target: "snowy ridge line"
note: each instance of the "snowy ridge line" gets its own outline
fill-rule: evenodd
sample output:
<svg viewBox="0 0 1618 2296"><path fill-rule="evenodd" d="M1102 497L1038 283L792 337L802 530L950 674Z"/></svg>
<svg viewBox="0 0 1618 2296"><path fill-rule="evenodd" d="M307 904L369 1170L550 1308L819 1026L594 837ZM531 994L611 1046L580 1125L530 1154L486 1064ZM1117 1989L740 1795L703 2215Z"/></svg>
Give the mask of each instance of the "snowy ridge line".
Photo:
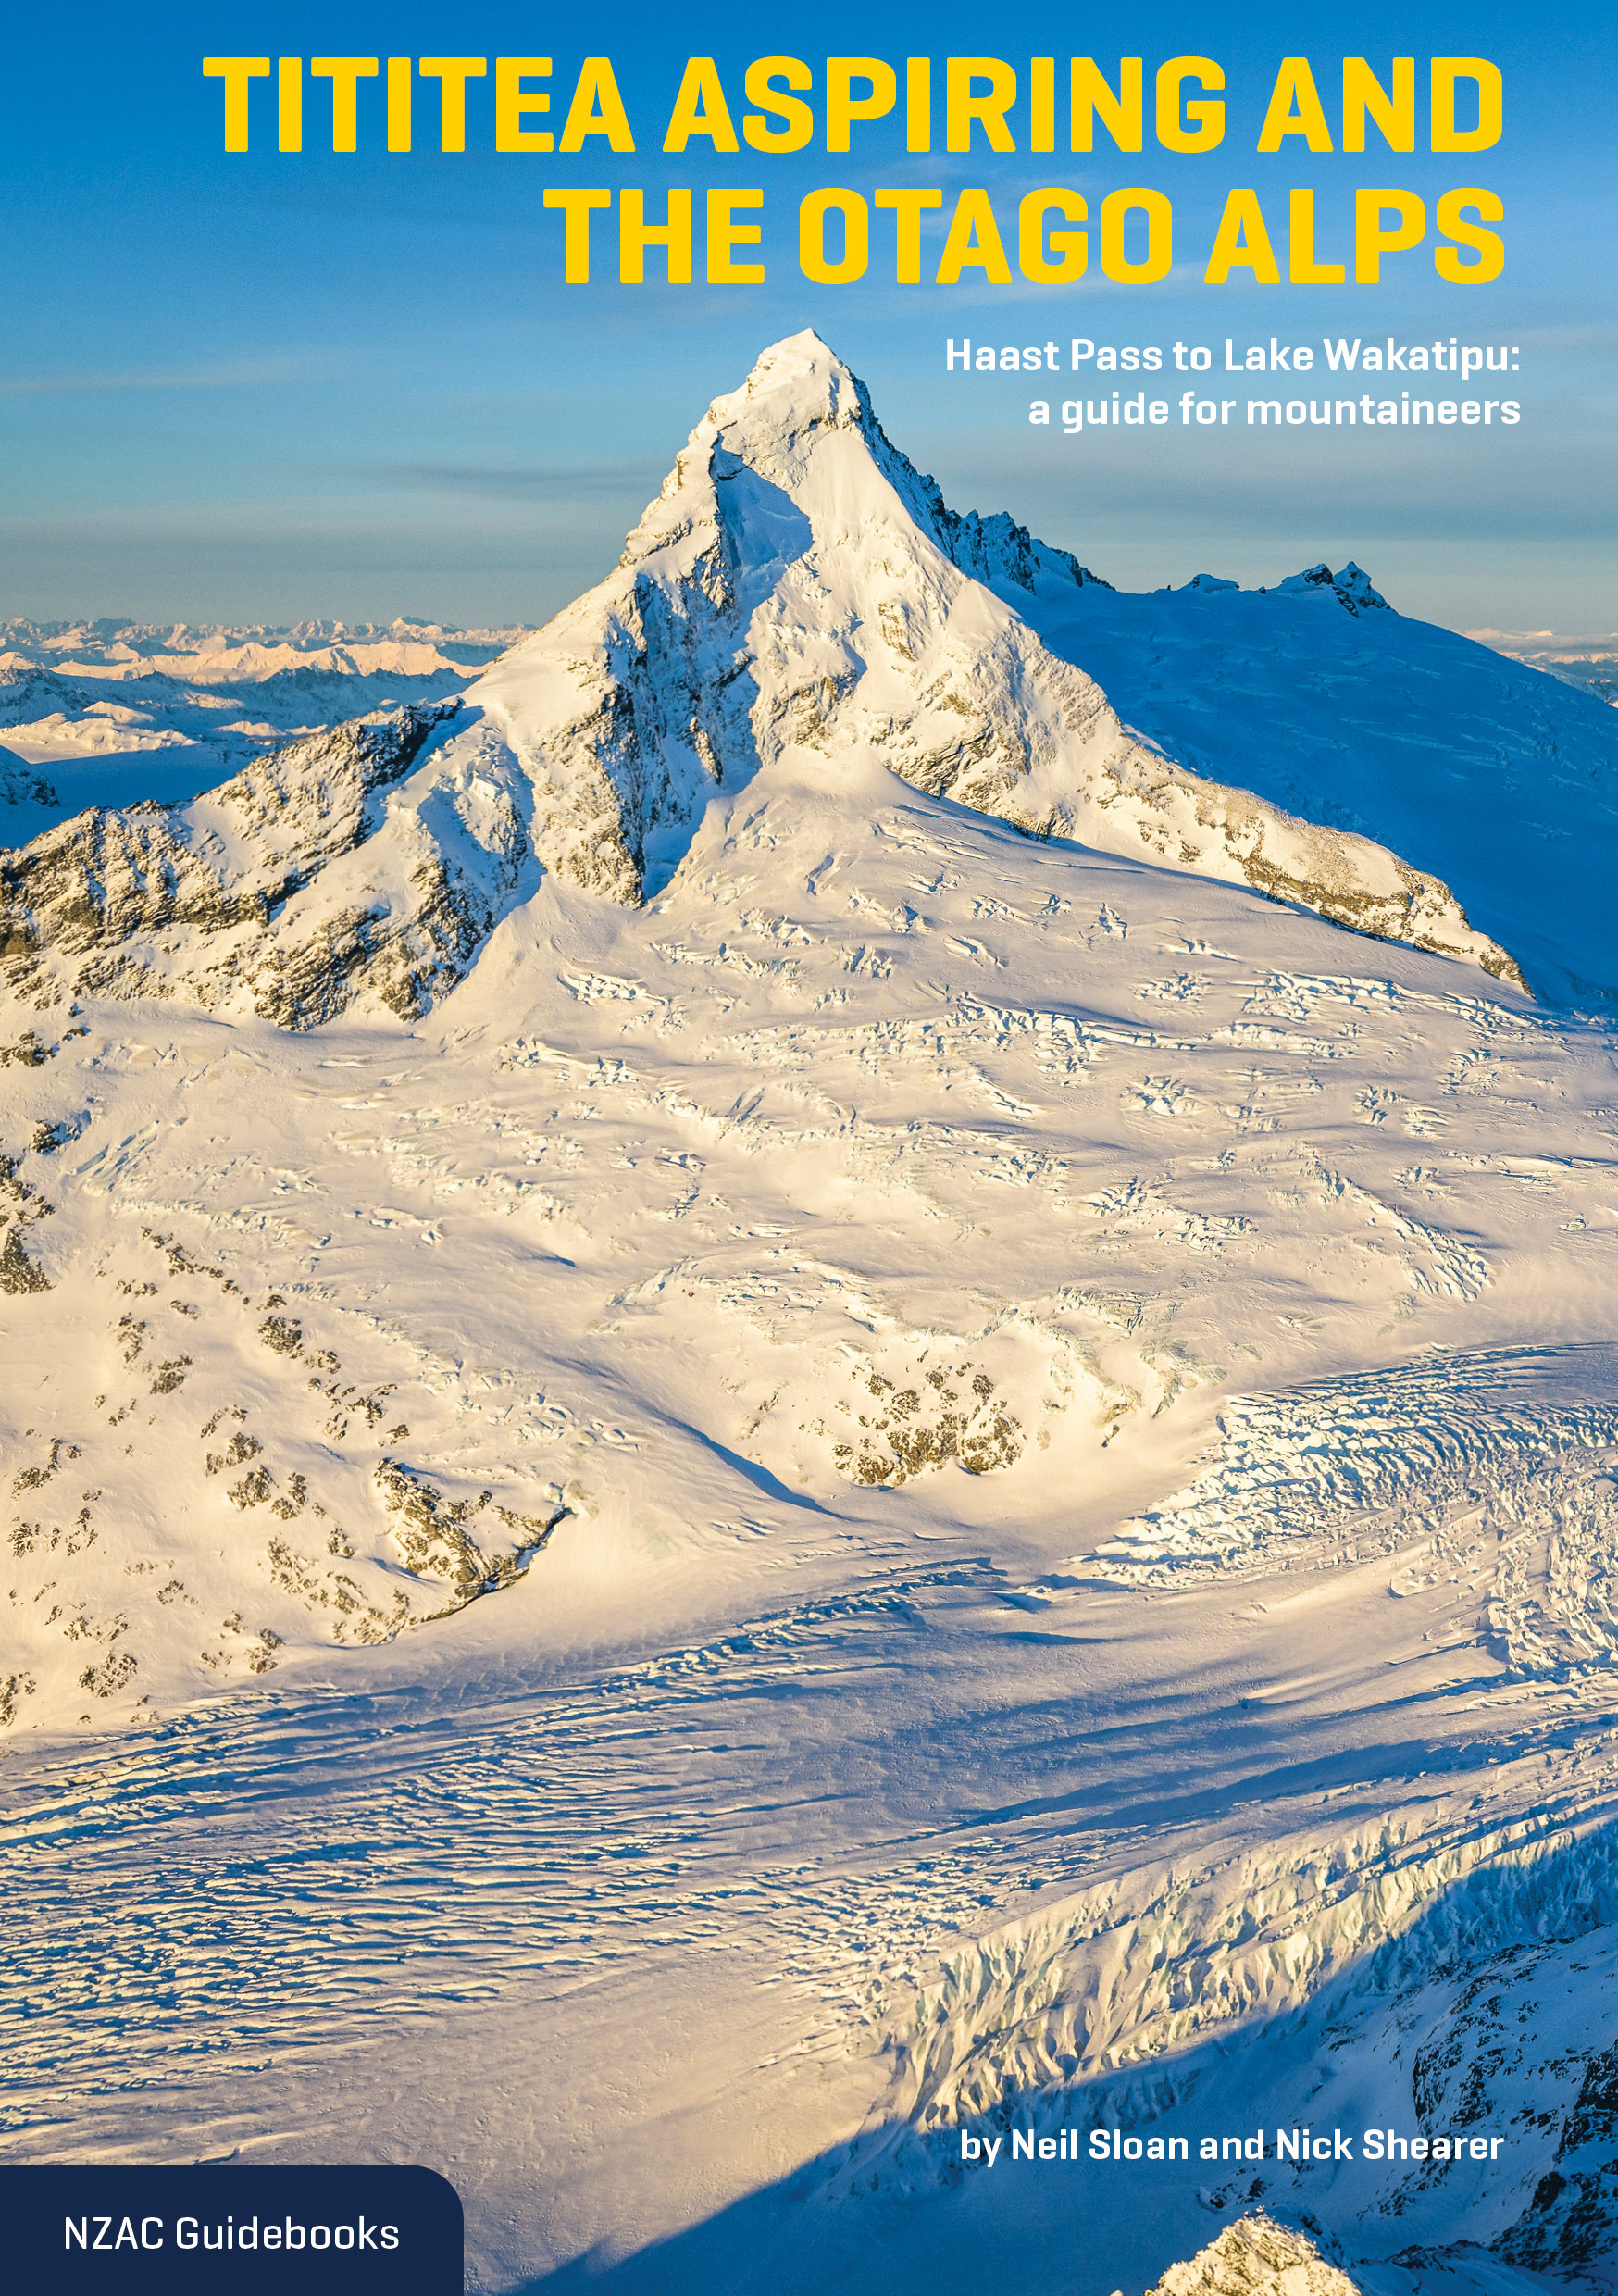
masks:
<svg viewBox="0 0 1618 2296"><path fill-rule="evenodd" d="M1472 924L1446 883L1357 832L1313 824L1241 789L1200 777L1130 736L1096 680L1049 648L1006 597L1095 590L1094 577L1003 519L961 519L881 433L864 384L808 331L765 351L742 388L713 402L609 578L469 682L435 655L433 694L256 754L241 774L187 805L91 807L0 863L0 940L11 985L38 1003L67 993L179 997L210 1010L254 1011L290 1030L320 1026L355 1004L411 1022L450 993L543 874L627 907L655 899L686 859L714 798L733 796L770 766L852 778L874 760L930 798L950 800L1040 840L1060 840L1235 884L1366 934L1459 958L1527 992L1514 958ZM262 744L275 728L242 720L227 730L239 748ZM450 737L424 743L424 730L454 712ZM31 688L55 675L30 666L11 676ZM136 743L185 738L131 725ZM37 704L14 693L17 721ZM974 940L952 945L993 963Z"/></svg>
<svg viewBox="0 0 1618 2296"><path fill-rule="evenodd" d="M314 618L285 624L148 623L107 618L49 621L18 618L0 621L0 653L53 665L65 660L93 664L97 670L113 678L132 674L168 653L193 674L199 663L232 664L241 659L255 667L265 652L282 652L302 661L323 651L429 646L454 642L502 650L526 630L526 625L486 629L396 617L390 624Z"/></svg>
<svg viewBox="0 0 1618 2296"><path fill-rule="evenodd" d="M1149 598L1041 593L1025 610L1049 647L1095 676L1122 717L1191 772L1240 785L1304 817L1372 835L1413 861L1439 870L1468 909L1521 963L1536 992L1567 1008L1612 1006L1618 938L1600 890L1611 878L1618 827L1618 718L1591 694L1572 693L1441 628L1387 613L1357 621L1338 610L1329 591L1155 594ZM1458 787L1472 792L1464 810L1453 803Z"/></svg>
<svg viewBox="0 0 1618 2296"><path fill-rule="evenodd" d="M1521 1764L1515 1816L1457 1810L1458 1796L1410 1803L1337 1834L1283 1830L1287 1805L1275 1806L1263 1846L1203 1847L1188 1858L1135 1868L993 1929L944 1956L941 1973L887 2013L881 2043L895 2058L888 2116L904 2126L873 2140L918 2165L909 2142L1048 2096L1070 2113L1075 2090L1123 2069L1168 2060L1213 2036L1275 2023L1337 1981L1360 1993L1392 1993L1524 1938L1578 1934L1618 1920L1618 1767L1610 1750L1592 1774L1588 1753L1562 1765L1556 1791L1546 1794L1544 1760Z"/></svg>
<svg viewBox="0 0 1618 2296"><path fill-rule="evenodd" d="M387 830L398 808L390 792L441 742L460 709L454 699L360 718L263 757L189 806L89 810L0 860L0 913L7 984L23 996L49 1005L70 980L75 993L184 999L200 1008L254 1012L289 1029L308 1029L335 1017L365 988L403 1018L421 1014L451 978L460 979L521 875L523 843L511 795L485 770L484 746L477 738L437 796L434 830ZM385 891L390 858L409 887Z"/></svg>
<svg viewBox="0 0 1618 2296"><path fill-rule="evenodd" d="M742 389L715 402L629 542L617 573L505 659L469 696L495 715L539 786L540 857L572 881L626 902L660 890L707 797L795 747L828 758L871 748L904 780L1040 837L1062 837L1240 882L1371 933L1462 955L1522 987L1511 958L1472 930L1448 889L1363 839L1312 826L1234 790L1201 781L1128 737L1094 681L1050 653L1002 597L960 573L959 523L879 430L865 387L810 331L766 350Z"/></svg>

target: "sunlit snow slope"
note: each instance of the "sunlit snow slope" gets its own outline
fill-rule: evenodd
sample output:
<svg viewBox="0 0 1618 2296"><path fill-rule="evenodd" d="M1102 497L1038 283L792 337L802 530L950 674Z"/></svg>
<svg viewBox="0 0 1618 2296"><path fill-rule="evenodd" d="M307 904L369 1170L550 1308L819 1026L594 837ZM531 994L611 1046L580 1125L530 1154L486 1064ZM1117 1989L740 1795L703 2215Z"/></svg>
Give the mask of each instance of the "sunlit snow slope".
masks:
<svg viewBox="0 0 1618 2296"><path fill-rule="evenodd" d="M1599 694L1448 630L1395 615L1321 567L1260 593L1202 579L1179 591L1136 595L1039 583L1037 601L1018 600L1023 613L1054 651L1085 666L1126 719L1192 772L1238 782L1307 820L1376 837L1420 868L1441 872L1475 924L1512 950L1537 995L1575 1004L1610 1004L1618 995L1618 912L1608 892L1618 864L1618 715Z"/></svg>
<svg viewBox="0 0 1618 2296"><path fill-rule="evenodd" d="M881 435L861 385L809 336L778 346L707 418L605 583L466 688L316 729L188 804L81 815L0 860L0 1452L7 2050L0 2128L9 2158L421 2158L467 2194L473 2285L489 2290L1120 2289L1520 2292L1608 2269L1618 2242L1612 2138L1618 1388L1618 1089L1607 1025L1529 994L1443 849L1410 857L1197 766L1073 637L1111 593L1006 520L957 519ZM1131 2169L963 2160L961 2137L1246 2129L1310 2120L1491 2131L1507 2149L1478 2171ZM1251 601L1305 667L1393 618L1350 576Z"/></svg>

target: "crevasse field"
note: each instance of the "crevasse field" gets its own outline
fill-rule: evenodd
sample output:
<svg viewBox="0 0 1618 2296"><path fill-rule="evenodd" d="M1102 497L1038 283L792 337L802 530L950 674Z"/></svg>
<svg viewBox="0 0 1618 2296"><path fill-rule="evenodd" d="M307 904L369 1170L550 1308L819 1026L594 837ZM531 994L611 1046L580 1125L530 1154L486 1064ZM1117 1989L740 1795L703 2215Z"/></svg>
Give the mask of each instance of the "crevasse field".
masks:
<svg viewBox="0 0 1618 2296"><path fill-rule="evenodd" d="M863 384L803 334L710 408L606 580L539 632L8 630L0 678L0 1447L6 2159L421 2160L459 2186L478 2290L1068 2290L1454 2296L1609 2285L1618 2250L1618 1340L1617 718L1599 692L1397 615L1358 568L1128 597L1004 518L958 517L882 434ZM1349 2135L1348 2158L1277 2160L1277 2128ZM1427 2138L1425 2161L1365 2159L1368 2128ZM1198 2141L1260 2133L1263 2153L1205 2164Z"/></svg>

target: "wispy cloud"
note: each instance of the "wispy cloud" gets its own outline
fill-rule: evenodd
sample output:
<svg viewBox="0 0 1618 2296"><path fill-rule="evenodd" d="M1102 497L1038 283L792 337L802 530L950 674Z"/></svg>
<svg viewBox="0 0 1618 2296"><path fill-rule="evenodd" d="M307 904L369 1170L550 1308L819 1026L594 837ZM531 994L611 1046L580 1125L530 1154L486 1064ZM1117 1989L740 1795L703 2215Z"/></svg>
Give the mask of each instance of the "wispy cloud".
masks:
<svg viewBox="0 0 1618 2296"><path fill-rule="evenodd" d="M12 398L102 393L181 391L260 387L336 380L336 372L328 365L317 369L306 360L280 359L224 362L210 366L171 370L0 378L0 396Z"/></svg>
<svg viewBox="0 0 1618 2296"><path fill-rule="evenodd" d="M571 468L522 467L501 468L408 462L350 467L342 475L386 488L501 498L618 493L625 490L654 490L664 474L661 463L633 461Z"/></svg>

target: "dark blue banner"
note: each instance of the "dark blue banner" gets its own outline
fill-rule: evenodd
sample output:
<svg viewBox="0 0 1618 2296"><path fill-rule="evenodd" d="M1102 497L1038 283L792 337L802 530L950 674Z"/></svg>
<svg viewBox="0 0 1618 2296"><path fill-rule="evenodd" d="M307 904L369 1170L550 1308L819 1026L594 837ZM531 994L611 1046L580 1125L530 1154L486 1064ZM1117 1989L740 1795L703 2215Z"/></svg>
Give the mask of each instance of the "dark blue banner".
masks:
<svg viewBox="0 0 1618 2296"><path fill-rule="evenodd" d="M411 2166L113 2166L0 2167L0 2195L16 2286L51 2289L60 2296L157 2296L229 2288L243 2296L294 2291L303 2296L462 2296L463 2207L453 2187L434 2171Z"/></svg>

